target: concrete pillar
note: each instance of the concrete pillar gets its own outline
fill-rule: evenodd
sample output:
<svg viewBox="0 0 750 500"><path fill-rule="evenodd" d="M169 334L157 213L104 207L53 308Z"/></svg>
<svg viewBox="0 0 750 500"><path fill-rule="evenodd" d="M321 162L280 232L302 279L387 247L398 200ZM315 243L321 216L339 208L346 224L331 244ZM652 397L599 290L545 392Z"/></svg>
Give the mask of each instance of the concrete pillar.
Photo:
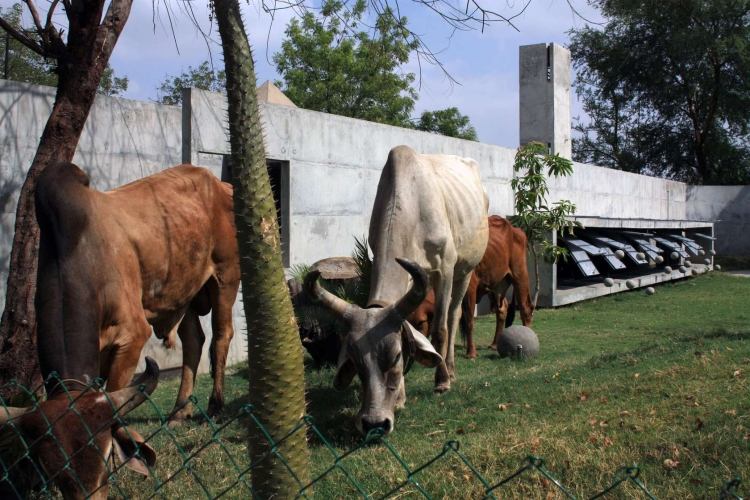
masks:
<svg viewBox="0 0 750 500"><path fill-rule="evenodd" d="M556 153L565 158L572 159L571 134L571 101L570 97L571 79L571 59L569 50L559 45L543 43L519 47L520 145L533 141L541 142L547 145L551 153Z"/></svg>

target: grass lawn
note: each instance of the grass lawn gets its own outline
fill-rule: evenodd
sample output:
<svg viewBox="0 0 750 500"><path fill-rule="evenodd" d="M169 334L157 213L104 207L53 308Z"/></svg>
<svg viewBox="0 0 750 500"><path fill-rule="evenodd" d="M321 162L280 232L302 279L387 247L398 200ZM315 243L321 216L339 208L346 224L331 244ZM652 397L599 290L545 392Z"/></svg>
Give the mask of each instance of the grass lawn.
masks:
<svg viewBox="0 0 750 500"><path fill-rule="evenodd" d="M544 458L547 468L575 495L583 497L605 489L621 465L639 464L644 485L658 498L717 498L724 481L741 475L746 496L750 478L750 279L715 273L658 287L654 297L637 290L555 310L539 310L533 321L541 343L540 357L520 363L502 359L485 348L477 360L457 359L458 379L450 392L439 397L432 393L433 371L416 366L407 376L407 406L398 415L389 443L413 470L439 454L447 440L459 440L461 451L491 485L519 469L528 453ZM190 473L184 469L159 491L156 496L194 498L203 497L203 488L215 495L231 484L247 462L241 422L233 422L216 434L218 438L195 456ZM358 408L358 383L343 393L332 390L333 369L307 370L308 413L340 454L360 443L352 419ZM381 496L405 479L404 469L382 443L361 448L341 462L371 496ZM474 498L483 496L483 485L454 454L448 454L414 477L433 497ZM151 442L160 457L155 471L162 481L181 467L175 441L190 454L212 438L209 425L195 422L175 429L172 435L162 429ZM498 498L562 498L552 483L535 472L527 472L494 492ZM313 496L321 498L352 497L357 493L340 472L331 473L314 486ZM148 497L158 480L142 480L128 472L120 474L112 493ZM227 381L228 416L238 413L248 386L244 370L234 369ZM330 451L311 435L313 474L319 474L334 463ZM158 428L153 409L143 406L130 420L143 435ZM153 401L166 411L171 408L177 389L177 379L160 384ZM488 345L495 321L488 316L477 321L479 345ZM201 376L197 396L205 407L211 383L209 376ZM632 484L619 487L610 497L621 498L638 494ZM228 492L227 498L248 498L247 486L240 484ZM417 489L409 484L395 495L417 498Z"/></svg>

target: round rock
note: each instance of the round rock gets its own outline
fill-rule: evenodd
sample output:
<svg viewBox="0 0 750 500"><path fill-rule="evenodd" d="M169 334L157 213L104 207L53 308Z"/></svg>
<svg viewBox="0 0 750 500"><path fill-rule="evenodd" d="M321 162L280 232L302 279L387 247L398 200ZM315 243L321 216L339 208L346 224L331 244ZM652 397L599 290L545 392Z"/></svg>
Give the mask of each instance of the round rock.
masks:
<svg viewBox="0 0 750 500"><path fill-rule="evenodd" d="M654 295L655 293L655 289L652 287L647 287L645 291L646 295Z"/></svg>
<svg viewBox="0 0 750 500"><path fill-rule="evenodd" d="M711 263L711 259L707 258L703 260L706 265L710 265Z"/></svg>
<svg viewBox="0 0 750 500"><path fill-rule="evenodd" d="M625 252L622 250L619 249L615 251L614 254L618 259L623 259L625 256Z"/></svg>
<svg viewBox="0 0 750 500"><path fill-rule="evenodd" d="M636 255L637 259L640 260L645 260L645 254L642 252L638 252Z"/></svg>
<svg viewBox="0 0 750 500"><path fill-rule="evenodd" d="M673 270L671 266L665 266L664 268L664 272L667 273L671 273Z"/></svg>
<svg viewBox="0 0 750 500"><path fill-rule="evenodd" d="M648 264L649 268L655 268L656 266L656 261L654 260L649 260Z"/></svg>
<svg viewBox="0 0 750 500"><path fill-rule="evenodd" d="M701 256L705 255L706 253L704 249L700 249L698 252Z"/></svg>
<svg viewBox="0 0 750 500"><path fill-rule="evenodd" d="M712 248L709 252L710 255L715 256L717 252L713 249Z"/></svg>
<svg viewBox="0 0 750 500"><path fill-rule="evenodd" d="M662 264L664 262L664 258L660 255L657 255L655 259L655 262L658 264Z"/></svg>
<svg viewBox="0 0 750 500"><path fill-rule="evenodd" d="M603 282L605 286L610 287L614 285L614 281L612 278L608 277L606 278L605 278Z"/></svg>
<svg viewBox="0 0 750 500"><path fill-rule="evenodd" d="M627 280L626 283L625 283L628 289L633 289L636 287L636 283L632 280Z"/></svg>
<svg viewBox="0 0 750 500"><path fill-rule="evenodd" d="M717 264L715 266L714 264L714 269L718 271L721 271L721 265Z"/></svg>
<svg viewBox="0 0 750 500"><path fill-rule="evenodd" d="M527 327L519 325L513 325L505 328L501 336L497 345L497 351L501 358L510 357L514 359L521 359L535 357L539 351L539 341L537 336L533 330Z"/></svg>
<svg viewBox="0 0 750 500"><path fill-rule="evenodd" d="M687 260L685 260L684 263L685 267L691 267L692 265L691 261Z"/></svg>
<svg viewBox="0 0 750 500"><path fill-rule="evenodd" d="M680 256L679 255L677 252L673 252L670 254L670 258L673 260L678 260Z"/></svg>
<svg viewBox="0 0 750 500"><path fill-rule="evenodd" d="M687 268L684 266L680 266L679 269L680 272L684 274L687 273Z"/></svg>

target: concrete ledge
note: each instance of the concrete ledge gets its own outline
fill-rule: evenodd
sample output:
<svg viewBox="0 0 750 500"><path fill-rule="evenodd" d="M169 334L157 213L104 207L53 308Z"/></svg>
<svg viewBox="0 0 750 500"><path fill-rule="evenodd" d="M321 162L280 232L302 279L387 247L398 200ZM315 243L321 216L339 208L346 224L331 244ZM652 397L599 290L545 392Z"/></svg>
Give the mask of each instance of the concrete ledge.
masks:
<svg viewBox="0 0 750 500"><path fill-rule="evenodd" d="M626 287L626 281L631 280L637 285L633 290L671 281L692 277L692 274L684 274L674 269L671 273L666 273L662 271L639 276L615 279L614 285L610 287L601 282L581 286L573 287L558 288L553 295L553 307L566 305L584 300L586 300L631 290ZM696 270L699 274L703 274L713 269L713 265L698 264L694 263L688 268L688 272L692 273L692 270Z"/></svg>

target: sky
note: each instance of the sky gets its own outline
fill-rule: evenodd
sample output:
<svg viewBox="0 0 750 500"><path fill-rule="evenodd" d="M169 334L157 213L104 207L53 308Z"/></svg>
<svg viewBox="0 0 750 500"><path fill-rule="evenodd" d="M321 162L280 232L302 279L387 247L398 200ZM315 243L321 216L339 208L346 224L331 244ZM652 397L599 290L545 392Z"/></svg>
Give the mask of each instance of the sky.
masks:
<svg viewBox="0 0 750 500"><path fill-rule="evenodd" d="M418 98L415 108L415 119L422 111L456 107L471 120L477 131L480 141L513 148L518 146L518 46L527 44L552 42L567 46L569 42L568 30L585 26L588 21L601 22L601 15L584 0L569 0L577 15L566 0L532 0L522 14L512 20L515 28L496 23L483 31L452 32L444 21L423 5L411 0L400 0L412 30L421 35L433 52L438 52L440 61L457 83L452 82L440 68L413 57L402 70L418 74ZM182 2L175 0L134 0L130 16L110 61L116 75L129 77L129 87L124 97L142 100L157 100L157 87L169 76L178 75L210 58L218 69L222 64L221 50L216 25L211 23L207 1ZM279 78L272 61L273 54L279 50L286 26L295 13L291 10L276 11L273 16L265 11L260 0L241 1L246 27L255 55L258 84ZM522 11L528 0L478 0L485 7L491 6L506 17ZM573 94L572 114L583 116L580 105ZM11 0L0 0L0 6L5 7L15 3ZM44 0L37 0L40 9L46 6ZM198 20L198 28L190 18ZM266 0L268 6L274 0Z"/></svg>

